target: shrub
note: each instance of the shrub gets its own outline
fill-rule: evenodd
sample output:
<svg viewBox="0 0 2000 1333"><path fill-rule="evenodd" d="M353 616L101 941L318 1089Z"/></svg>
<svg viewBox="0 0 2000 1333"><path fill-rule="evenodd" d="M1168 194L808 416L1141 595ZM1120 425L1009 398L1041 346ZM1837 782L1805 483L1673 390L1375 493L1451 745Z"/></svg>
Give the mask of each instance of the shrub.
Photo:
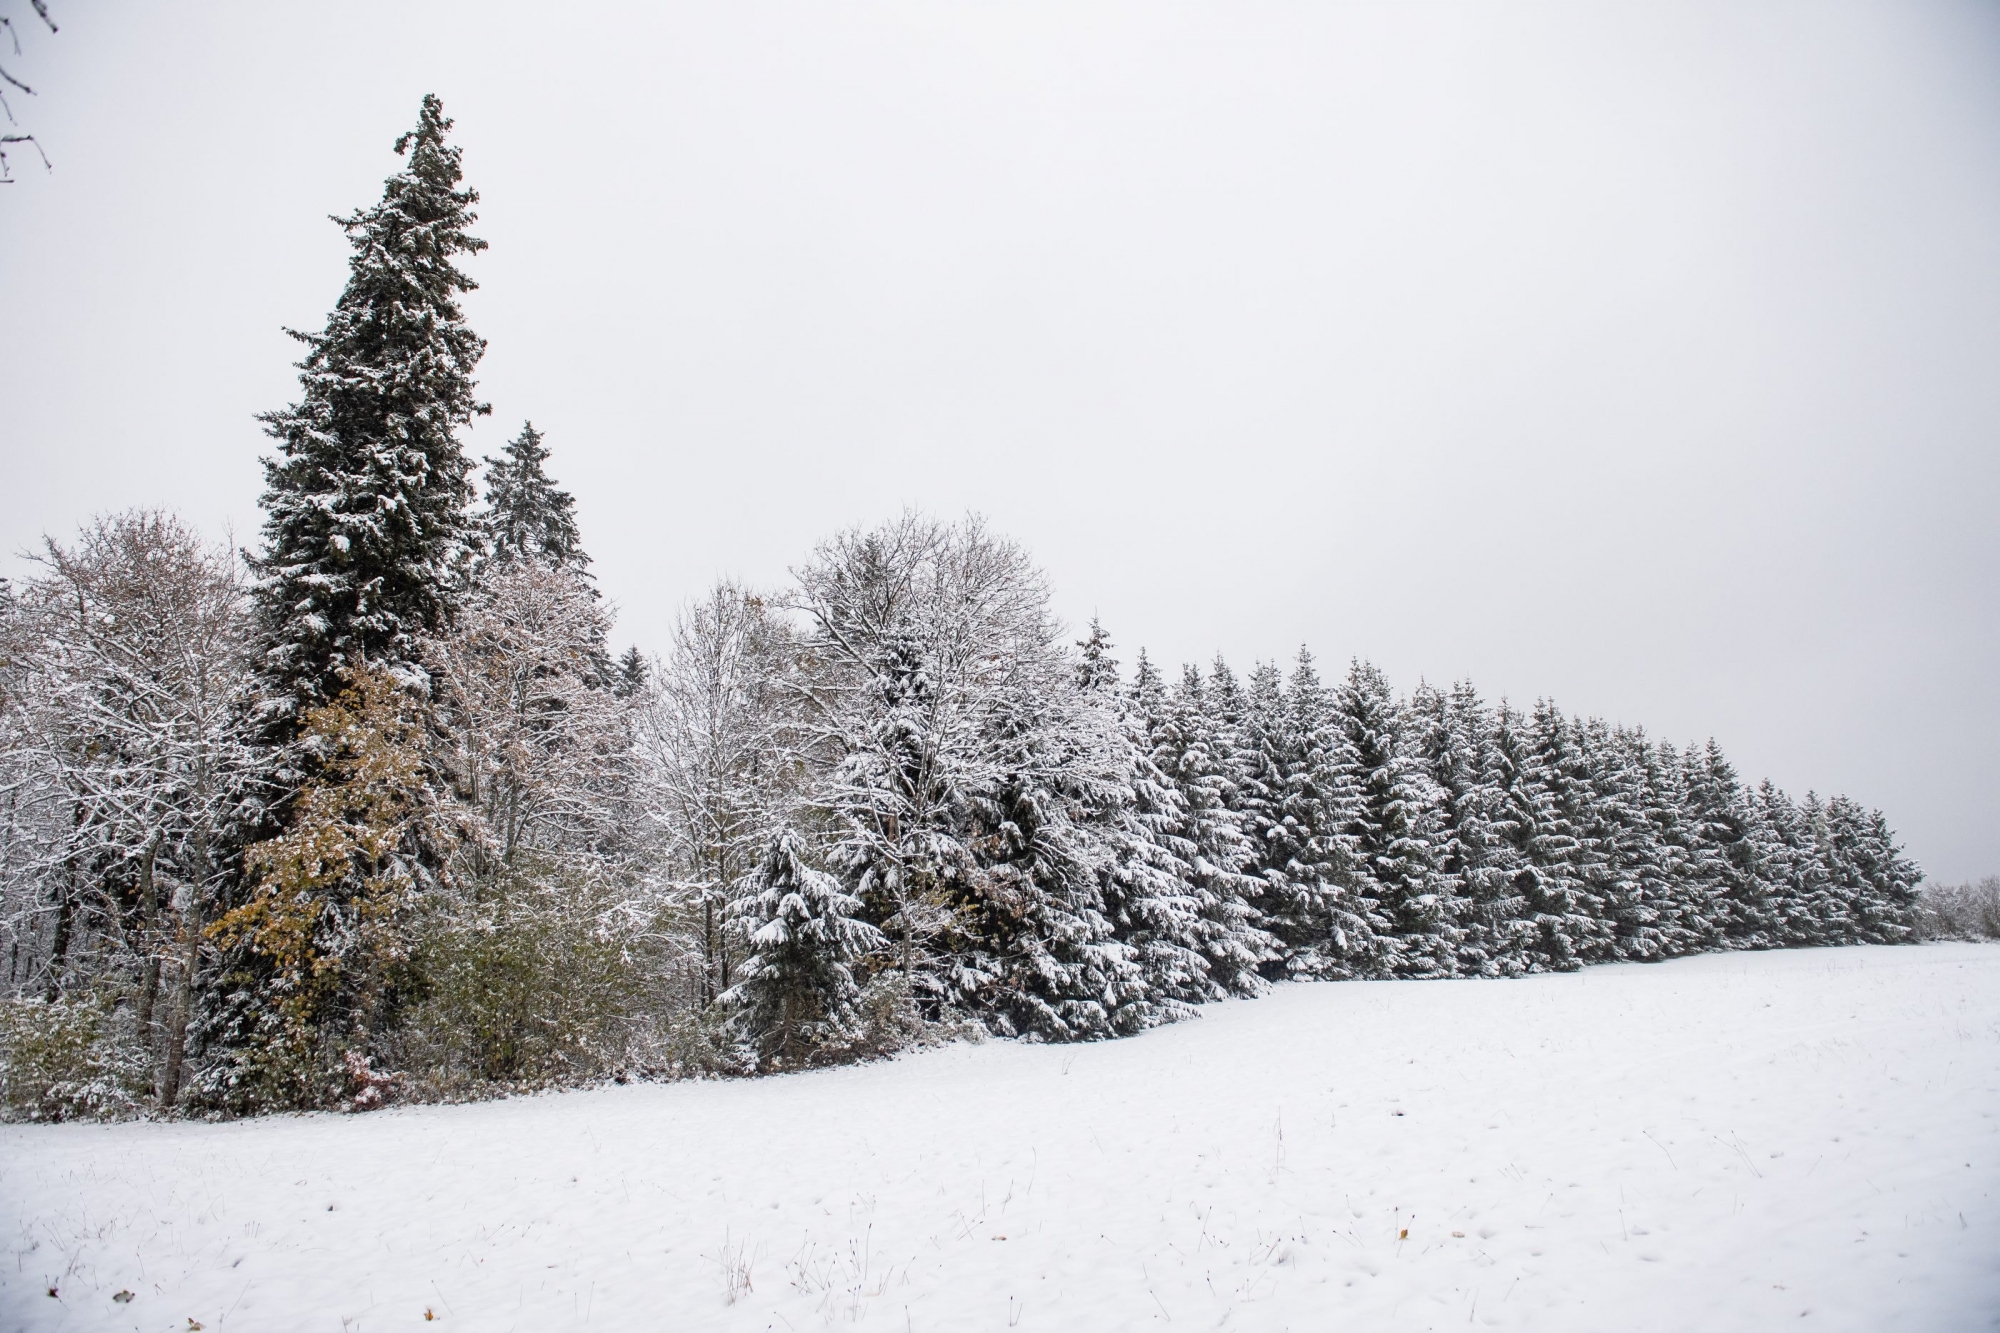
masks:
<svg viewBox="0 0 2000 1333"><path fill-rule="evenodd" d="M73 999L21 999L0 1001L0 1115L9 1120L53 1121L108 1118L138 1113L147 1093L144 1052L115 1032L110 1005L100 996Z"/></svg>
<svg viewBox="0 0 2000 1333"><path fill-rule="evenodd" d="M666 1036L654 1019L670 1007L656 1002L671 970L672 955L653 925L600 883L544 865L528 865L486 880L470 898L433 901L419 912L410 953L414 995L393 1037L394 1064L433 1094L449 1095L493 1084L538 1086L615 1075L647 1056Z"/></svg>
<svg viewBox="0 0 2000 1333"><path fill-rule="evenodd" d="M1977 882L1954 885L1926 885L1921 892L1918 905L1918 931L1923 938L1972 940L2000 939L2000 876L1988 876Z"/></svg>

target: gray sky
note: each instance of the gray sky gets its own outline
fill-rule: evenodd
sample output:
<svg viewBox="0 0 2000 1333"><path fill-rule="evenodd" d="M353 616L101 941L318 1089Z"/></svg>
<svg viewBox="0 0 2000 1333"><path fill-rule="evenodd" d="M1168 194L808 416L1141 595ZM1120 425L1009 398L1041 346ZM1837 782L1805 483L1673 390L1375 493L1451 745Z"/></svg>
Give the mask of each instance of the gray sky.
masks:
<svg viewBox="0 0 2000 1333"><path fill-rule="evenodd" d="M677 606L720 574L773 583L825 532L917 505L948 515L978 508L1040 558L1073 622L1101 613L1126 657L1142 642L1160 659L1289 657L1305 641L1332 672L1365 654L1407 688L1421 675L1721 742L1746 774L1880 804L1935 877L2000 873L2000 6L1942 2L1617 5L909 4L180 4L54 0L55 38L1 0L24 33L19 71L42 95L11 100L57 169L18 157L0 207L0 541L11 552L100 511L153 503L254 541L264 439L251 417L296 395L286 325L317 329L343 282L346 246L325 215L372 202L424 91L442 95L484 204L472 322L491 341L473 453L491 453L530 416L544 429L627 640L659 646Z"/></svg>

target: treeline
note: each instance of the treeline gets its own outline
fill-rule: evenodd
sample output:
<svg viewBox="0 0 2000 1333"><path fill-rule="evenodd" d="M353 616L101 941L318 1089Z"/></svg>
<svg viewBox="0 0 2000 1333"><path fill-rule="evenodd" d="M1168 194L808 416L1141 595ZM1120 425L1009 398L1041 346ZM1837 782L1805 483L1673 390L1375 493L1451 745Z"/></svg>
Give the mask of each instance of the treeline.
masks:
<svg viewBox="0 0 2000 1333"><path fill-rule="evenodd" d="M583 1078L783 1068L872 1054L967 1028L1056 1041L1129 1034L1282 978L1503 976L1712 950L1910 939L1919 877L1878 811L1743 784L1713 743L1679 748L1541 703L1524 712L1460 686L1398 694L1365 662L1325 681L1309 655L1237 676L1222 661L1169 681L1142 655L1123 673L1101 628L1071 643L1029 558L976 520L946 525L915 514L823 542L780 591L720 587L685 611L664 654L610 653L611 622L541 435L527 425L476 485L459 437L480 405L471 375L484 348L459 309L475 201L430 97L378 204L340 221L354 248L349 281L322 333L306 335L299 402L272 414L261 549L245 561L158 512L113 516L42 552L39 572L0 599L0 911L9 1001L0 1012L0 1102L14 1116L367 1105Z"/></svg>

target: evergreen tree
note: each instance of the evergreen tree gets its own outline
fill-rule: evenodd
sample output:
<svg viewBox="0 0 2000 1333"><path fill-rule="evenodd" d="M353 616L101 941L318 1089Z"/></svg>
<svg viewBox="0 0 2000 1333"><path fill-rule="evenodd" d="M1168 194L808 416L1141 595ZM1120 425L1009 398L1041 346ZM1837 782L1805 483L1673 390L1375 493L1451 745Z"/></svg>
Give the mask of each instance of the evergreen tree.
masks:
<svg viewBox="0 0 2000 1333"><path fill-rule="evenodd" d="M1260 663L1251 673L1234 739L1232 771L1233 786L1231 806L1237 813L1253 856L1245 871L1263 881L1259 891L1260 910L1292 901L1291 887L1283 867L1289 858L1279 850L1286 840L1282 825L1284 774L1285 699L1282 674L1274 663Z"/></svg>
<svg viewBox="0 0 2000 1333"><path fill-rule="evenodd" d="M1824 807L1821 853L1833 891L1844 906L1848 924L1848 941L1866 943L1899 943L1912 938L1911 916L1921 871L1903 856L1880 811L1869 811L1847 796L1835 796Z"/></svg>
<svg viewBox="0 0 2000 1333"><path fill-rule="evenodd" d="M574 514L574 497L557 487L544 468L550 452L542 445L543 435L526 421L519 436L504 447L504 458L486 457L486 506L479 522L492 558L497 561L518 560L537 561L555 569L582 573L591 562L583 550Z"/></svg>
<svg viewBox="0 0 2000 1333"><path fill-rule="evenodd" d="M765 1059L785 1066L798 1063L822 1048L851 1041L861 1032L857 963L884 943L877 930L859 918L860 901L844 892L834 877L807 865L795 834L785 829L775 836L741 897L732 906L731 923L743 937L748 953L734 986L720 998Z"/></svg>
<svg viewBox="0 0 2000 1333"><path fill-rule="evenodd" d="M1604 937L1603 904L1590 891L1596 873L1596 849L1587 847L1581 838L1590 799L1589 773L1575 727L1551 701L1539 700L1531 716L1527 779L1539 797L1534 832L1526 851L1536 874L1525 896L1528 913L1540 932L1535 962L1548 970L1572 970L1600 952Z"/></svg>
<svg viewBox="0 0 2000 1333"><path fill-rule="evenodd" d="M1496 976L1504 972L1511 926L1508 913L1509 878L1494 820L1498 797L1491 746L1492 717L1469 681L1456 684L1449 693L1423 686L1413 693L1411 706L1418 750L1439 797L1433 859L1443 894L1449 894L1457 943L1456 971L1465 975Z"/></svg>
<svg viewBox="0 0 2000 1333"><path fill-rule="evenodd" d="M451 125L435 96L425 96L417 126L394 144L407 164L387 181L381 202L339 221L353 250L348 281L322 333L294 335L307 344L298 403L260 418L278 445L278 458L266 461L264 552L257 562L256 601L267 646L263 660L278 712L290 719L337 693L342 672L369 663L408 675L420 636L444 625L476 539L468 511L473 488L457 432L486 407L475 401L473 371L486 345L466 324L458 297L476 286L453 261L486 245L469 234L477 193L461 188L460 150L444 142Z"/></svg>
<svg viewBox="0 0 2000 1333"><path fill-rule="evenodd" d="M1119 669L1117 661L1111 656L1112 642L1097 618L1093 616L1088 637L1077 644L1080 655L1077 677L1079 687L1094 697L1106 698L1118 691Z"/></svg>
<svg viewBox="0 0 2000 1333"><path fill-rule="evenodd" d="M953 901L952 962L946 979L954 1002L985 1011L989 1024L1003 1035L1031 1035L1048 1041L1100 1038L1150 1025L1159 1018L1132 947L1117 938L1101 890L1113 845L1098 832L1130 800L1110 740L1074 693L1048 682L1040 689L1025 684L996 698L992 718L996 773L973 792L971 844L979 862Z"/></svg>
<svg viewBox="0 0 2000 1333"><path fill-rule="evenodd" d="M1337 696L1338 713L1345 732L1348 784L1357 794L1346 825L1357 854L1357 879L1363 896L1373 900L1387 928L1382 937L1378 965L1385 976L1450 976L1455 969L1456 930L1450 918L1448 900L1437 891L1429 832L1430 814L1441 803L1421 766L1402 742L1400 708L1379 668L1356 659Z"/></svg>
<svg viewBox="0 0 2000 1333"><path fill-rule="evenodd" d="M1814 946L1823 942L1824 928L1814 912L1813 902L1818 880L1810 821L1787 794L1767 779L1760 783L1751 801L1752 817L1750 831L1758 873L1773 909L1775 938L1782 947Z"/></svg>
<svg viewBox="0 0 2000 1333"><path fill-rule="evenodd" d="M1375 975L1381 934L1388 928L1364 890L1359 849L1352 832L1353 814L1359 798L1352 781L1356 769L1334 705L1319 678L1310 653L1302 649L1286 688L1280 740L1281 772L1274 819L1265 829L1264 863L1272 889L1265 895L1267 926L1280 942L1284 976L1334 978Z"/></svg>
<svg viewBox="0 0 2000 1333"><path fill-rule="evenodd" d="M1185 805L1170 779L1154 764L1149 739L1150 727L1139 698L1122 694L1116 661L1110 657L1111 642L1094 620L1090 637L1084 643L1078 678L1086 697L1107 715L1115 738L1128 805L1105 825L1112 852L1105 874L1104 903L1116 937L1131 949L1147 990L1148 1016L1164 1021L1192 1014L1193 1006L1215 997L1207 960L1198 948L1201 932L1200 907L1174 848L1175 830L1185 822ZM1141 652L1138 694L1156 706L1159 699L1158 676Z"/></svg>
<svg viewBox="0 0 2000 1333"><path fill-rule="evenodd" d="M617 660L612 689L617 698L632 699L644 693L651 677L650 665L637 646L633 645Z"/></svg>
<svg viewBox="0 0 2000 1333"><path fill-rule="evenodd" d="M1589 790L1581 831L1583 881L1587 899L1603 919L1588 954L1593 961L1603 959L1654 960L1668 955L1668 940L1661 927L1660 905L1670 894L1670 887L1660 878L1658 836L1648 815L1644 738L1593 719L1574 731L1588 776Z"/></svg>
<svg viewBox="0 0 2000 1333"><path fill-rule="evenodd" d="M1485 752L1484 786L1489 794L1489 861L1493 875L1486 917L1492 963L1501 975L1516 975L1534 968L1540 934L1528 904L1538 878L1530 853L1543 802L1529 778L1530 759L1524 719L1503 699L1494 713Z"/></svg>
<svg viewBox="0 0 2000 1333"><path fill-rule="evenodd" d="M1696 880L1725 941L1737 948L1765 948L1775 946L1776 921L1755 866L1755 847L1748 835L1749 808L1736 773L1712 738L1698 751L1691 745L1683 756L1688 772L1686 804L1698 849Z"/></svg>
<svg viewBox="0 0 2000 1333"><path fill-rule="evenodd" d="M1153 762L1174 786L1180 818L1162 831L1198 906L1197 947L1207 962L1209 976L1217 994L1254 994L1260 987L1257 968L1280 957L1273 940L1258 924L1260 915L1252 901L1259 894L1260 882L1243 871L1253 861L1253 850L1229 804L1232 784L1218 757L1217 727L1209 716L1200 674L1189 666L1180 688L1164 700L1164 708L1149 725Z"/></svg>

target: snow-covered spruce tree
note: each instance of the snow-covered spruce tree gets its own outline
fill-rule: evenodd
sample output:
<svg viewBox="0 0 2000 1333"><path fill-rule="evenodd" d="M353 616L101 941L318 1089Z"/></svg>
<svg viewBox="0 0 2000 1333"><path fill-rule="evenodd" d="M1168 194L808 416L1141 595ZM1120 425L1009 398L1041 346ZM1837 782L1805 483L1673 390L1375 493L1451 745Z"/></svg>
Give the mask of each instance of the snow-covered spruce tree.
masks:
<svg viewBox="0 0 2000 1333"><path fill-rule="evenodd" d="M490 558L497 562L517 561L537 563L549 568L580 573L590 565L574 515L575 497L556 486L545 470L549 452L542 443L543 434L526 421L520 434L503 448L503 458L486 457L485 504L478 521Z"/></svg>
<svg viewBox="0 0 2000 1333"><path fill-rule="evenodd" d="M278 735L288 736L306 711L337 694L344 673L367 666L413 677L421 636L443 628L475 545L470 468L457 434L484 406L475 401L473 371L486 345L466 324L459 297L476 286L454 261L486 246L470 234L477 194L461 187L460 150L444 141L451 124L435 96L425 96L416 127L395 141L406 166L387 180L381 202L338 221L352 248L348 282L321 333L294 333L306 346L299 402L262 418L279 454L266 462L264 550L256 560L255 599L265 643L263 658Z"/></svg>
<svg viewBox="0 0 2000 1333"><path fill-rule="evenodd" d="M1527 720L1503 699L1495 714L1491 749L1495 813L1493 823L1509 889L1505 911L1508 933L1500 963L1504 973L1547 970L1547 952L1541 920L1545 872L1538 863L1536 848L1545 845L1543 831L1554 819L1549 796L1534 779L1535 760Z"/></svg>
<svg viewBox="0 0 2000 1333"><path fill-rule="evenodd" d="M1289 842L1282 823L1286 765L1285 761L1286 709L1282 674L1275 663L1260 663L1250 672L1232 748L1232 802L1252 854L1245 871L1261 880L1257 897L1261 915L1296 902L1284 866L1290 857L1279 850ZM1288 946L1279 942L1280 958L1263 970L1269 975L1280 970Z"/></svg>
<svg viewBox="0 0 2000 1333"><path fill-rule="evenodd" d="M1234 788L1227 767L1227 741L1220 738L1227 722L1210 716L1210 703L1198 670L1187 667L1180 687L1165 698L1163 713L1151 725L1152 761L1173 785L1180 799L1181 818L1167 829L1168 845L1182 863L1181 876L1192 892L1198 911L1196 946L1207 962L1209 979L1219 994L1254 994L1262 987L1258 969L1280 957L1275 940L1259 925L1261 915L1254 904L1264 886L1245 870L1254 860L1254 849L1242 832L1241 818L1229 807Z"/></svg>
<svg viewBox="0 0 2000 1333"><path fill-rule="evenodd" d="M631 645L617 660L612 688L619 697L629 699L638 697L645 691L651 680L651 667L645 656L636 645Z"/></svg>
<svg viewBox="0 0 2000 1333"><path fill-rule="evenodd" d="M1854 941L1864 943L1899 943L1912 939L1920 868L1904 857L1884 816L1845 796L1836 796L1825 805L1822 851L1835 890L1847 903Z"/></svg>
<svg viewBox="0 0 2000 1333"><path fill-rule="evenodd" d="M1587 773L1588 795L1582 807L1579 828L1579 870L1587 901L1602 917L1587 956L1589 960L1626 959L1651 960L1667 956L1667 941L1660 927L1660 906L1669 888L1659 877L1660 857L1656 831L1645 810L1647 788L1643 763L1643 738L1614 728L1596 718L1574 725L1572 734Z"/></svg>
<svg viewBox="0 0 2000 1333"><path fill-rule="evenodd" d="M1105 826L1122 817L1129 796L1110 718L1063 679L1053 675L1040 681L1018 681L991 700L988 728L995 773L970 792L970 845L977 863L952 903L950 990L959 1006L981 1010L997 1032L1051 1040L1101 1039L1158 1021L1133 947L1117 939L1104 903L1103 886L1116 847Z"/></svg>
<svg viewBox="0 0 2000 1333"><path fill-rule="evenodd" d="M1505 973L1514 915L1510 903L1510 874L1494 824L1498 797L1491 751L1491 715L1471 683L1465 680L1447 691L1421 685L1413 692L1409 707L1415 747L1439 796L1432 856L1443 890L1450 895L1457 936L1457 971L1463 975L1496 976Z"/></svg>
<svg viewBox="0 0 2000 1333"><path fill-rule="evenodd" d="M1821 881L1810 819L1788 795L1766 778L1759 784L1751 800L1754 813L1750 835L1754 845L1755 862L1774 907L1774 927L1779 943L1786 947L1809 947L1825 942L1826 926L1814 909Z"/></svg>
<svg viewBox="0 0 2000 1333"><path fill-rule="evenodd" d="M1747 836L1748 810L1738 777L1712 737L1704 746L1689 745L1683 752L1684 775L1683 796L1684 826L1688 834L1690 890L1715 928L1702 947L1762 948L1773 945L1773 915L1754 867L1754 846Z"/></svg>
<svg viewBox="0 0 2000 1333"><path fill-rule="evenodd" d="M1095 619L1089 637L1082 643L1077 678L1083 697L1099 716L1113 756L1124 808L1105 814L1099 832L1109 841L1109 858L1103 874L1104 911L1116 939L1128 947L1144 980L1145 1001L1121 1008L1120 1020L1134 1027L1188 1017L1194 1006L1214 996L1208 965L1197 946L1200 930L1199 906L1172 845L1173 831L1184 819L1183 804L1174 786L1152 761L1143 704L1121 688L1117 664L1110 656L1111 642ZM1158 677L1141 652L1138 675L1148 683L1145 698L1158 699Z"/></svg>
<svg viewBox="0 0 2000 1333"><path fill-rule="evenodd" d="M1589 771L1573 724L1551 700L1538 700L1528 723L1525 784L1535 809L1525 850L1533 875L1522 883L1525 911L1539 931L1534 963L1544 970L1573 970L1598 951L1609 932L1602 920L1602 905L1592 896L1585 868L1594 851L1585 847L1580 834L1590 798Z"/></svg>
<svg viewBox="0 0 2000 1333"><path fill-rule="evenodd" d="M1357 875L1363 895L1373 900L1388 929L1382 933L1377 965L1385 976L1449 976L1455 971L1457 930L1452 902L1437 881L1429 825L1442 800L1403 738L1401 709L1378 667L1356 660L1335 699L1347 743L1348 784L1357 794L1346 826L1357 852Z"/></svg>
<svg viewBox="0 0 2000 1333"><path fill-rule="evenodd" d="M720 999L767 1068L797 1067L824 1050L853 1042L863 1030L857 965L884 943L878 931L860 917L861 905L832 875L807 865L798 837L789 828L776 833L733 909L730 925L742 938L747 955L734 984Z"/></svg>
<svg viewBox="0 0 2000 1333"><path fill-rule="evenodd" d="M1263 895L1264 924L1279 942L1283 955L1279 974L1295 978L1344 978L1376 975L1385 921L1368 893L1352 825L1359 794L1353 783L1355 767L1335 703L1321 682L1310 653L1302 648L1286 689L1280 734L1281 782L1272 818L1264 828L1262 869L1269 888Z"/></svg>

